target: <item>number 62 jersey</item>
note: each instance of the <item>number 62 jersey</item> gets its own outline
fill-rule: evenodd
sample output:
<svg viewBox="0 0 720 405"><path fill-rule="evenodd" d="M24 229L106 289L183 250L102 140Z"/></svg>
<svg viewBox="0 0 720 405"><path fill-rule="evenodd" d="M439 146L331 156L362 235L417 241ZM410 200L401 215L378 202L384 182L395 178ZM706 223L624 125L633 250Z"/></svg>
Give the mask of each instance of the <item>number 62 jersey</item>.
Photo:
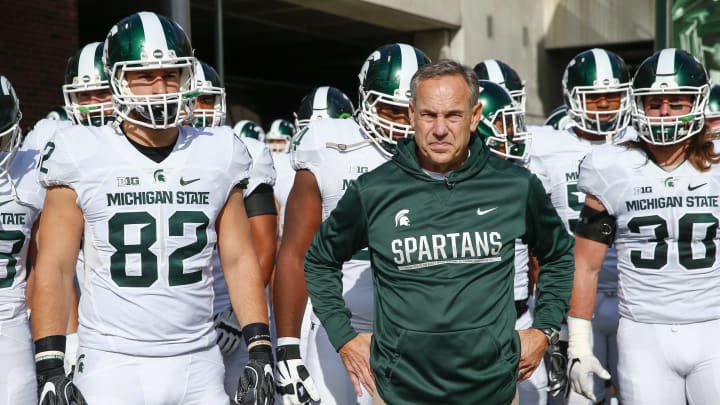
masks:
<svg viewBox="0 0 720 405"><path fill-rule="evenodd" d="M110 126L98 127L74 126L63 131L48 143L39 171L42 186L66 185L77 193L77 204L83 212L85 271L79 310L80 326L78 332L81 347L141 356L173 356L208 348L215 343L216 336L211 321L213 310L213 278L210 264L217 237L215 230L216 219L234 186L246 184L251 161L245 145L226 127L196 129L182 126L172 153L158 164L133 147L120 130Z"/></svg>
<svg viewBox="0 0 720 405"><path fill-rule="evenodd" d="M625 318L644 323L681 324L720 319L720 260L718 254L718 224L720 220L720 167L714 164L708 172L700 173L687 160L672 171L666 171L655 164L638 148L621 145L606 145L592 150L581 163L578 186L581 191L596 196L617 220L617 231L615 241L618 256L620 313Z"/></svg>

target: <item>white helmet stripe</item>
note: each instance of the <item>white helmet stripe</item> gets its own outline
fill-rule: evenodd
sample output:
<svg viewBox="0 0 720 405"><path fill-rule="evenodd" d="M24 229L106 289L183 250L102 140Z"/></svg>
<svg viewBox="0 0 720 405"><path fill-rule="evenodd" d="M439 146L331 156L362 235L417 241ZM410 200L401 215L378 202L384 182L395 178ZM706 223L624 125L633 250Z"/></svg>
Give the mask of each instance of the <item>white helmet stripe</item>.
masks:
<svg viewBox="0 0 720 405"><path fill-rule="evenodd" d="M605 50L595 48L591 50L595 60L596 72L596 77L597 83L603 83L604 79L612 80L614 76L613 77L612 67L609 56Z"/></svg>
<svg viewBox="0 0 720 405"><path fill-rule="evenodd" d="M313 110L324 110L328 108L327 101L329 86L323 86L318 88L317 88L314 96L313 103Z"/></svg>
<svg viewBox="0 0 720 405"><path fill-rule="evenodd" d="M208 80L205 76L205 72L202 66L200 61L196 59L194 65L195 63L195 79L197 82L201 82L203 83Z"/></svg>
<svg viewBox="0 0 720 405"><path fill-rule="evenodd" d="M144 47L148 57L151 56L153 51L159 49L163 51L167 51L167 41L159 19L155 13L147 12L139 12L138 15L140 16L143 26L145 37L145 42Z"/></svg>
<svg viewBox="0 0 720 405"><path fill-rule="evenodd" d="M9 89L10 87L9 81L3 76L0 76L0 88L2 91L2 95L11 95L11 93Z"/></svg>
<svg viewBox="0 0 720 405"><path fill-rule="evenodd" d="M660 52L658 59L656 75L671 75L675 74L675 49L665 49Z"/></svg>
<svg viewBox="0 0 720 405"><path fill-rule="evenodd" d="M401 72L399 84L399 96L406 99L406 93L410 88L411 78L418 69L417 56L416 56L414 47L406 44L398 44L401 52Z"/></svg>
<svg viewBox="0 0 720 405"><path fill-rule="evenodd" d="M80 56L78 60L78 77L88 76L92 79L95 79L94 75L95 57L97 47L101 45L100 41L85 46L81 51Z"/></svg>
<svg viewBox="0 0 720 405"><path fill-rule="evenodd" d="M483 62L487 70L488 80L498 84L504 85L502 86L505 87L505 79L502 73L501 67L495 59L490 59Z"/></svg>

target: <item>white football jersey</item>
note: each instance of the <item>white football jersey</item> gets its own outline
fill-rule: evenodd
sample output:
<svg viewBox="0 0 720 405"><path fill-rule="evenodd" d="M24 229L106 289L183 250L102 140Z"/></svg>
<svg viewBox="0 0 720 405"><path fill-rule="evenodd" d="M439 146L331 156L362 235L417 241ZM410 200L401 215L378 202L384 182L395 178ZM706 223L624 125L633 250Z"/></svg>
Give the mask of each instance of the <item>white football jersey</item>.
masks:
<svg viewBox="0 0 720 405"><path fill-rule="evenodd" d="M322 199L322 219L325 220L333 210L351 182L361 175L374 169L387 161L386 157L376 149L375 143L369 140L355 121L348 119L324 119L310 122L307 128L296 135L293 141L291 151L291 160L294 170L310 170L316 178ZM359 331L372 331L372 305L373 297L372 274L370 268L369 253L364 250L359 252L349 261L343 265L343 295L352 314L351 325Z"/></svg>
<svg viewBox="0 0 720 405"><path fill-rule="evenodd" d="M275 178L276 174L272 158L266 144L255 139L241 136L240 141L244 143L252 159L249 182L244 191L244 198L247 198L260 184L266 184L272 187L275 183ZM226 285L217 250L215 248L213 256L214 289L215 293L214 311L215 315L231 307L227 284Z"/></svg>
<svg viewBox="0 0 720 405"><path fill-rule="evenodd" d="M642 323L689 323L720 319L720 262L718 254L718 224L720 216L720 169L716 164L708 172L700 173L687 160L673 171L667 172L652 162L641 149L609 145L592 150L582 162L578 186L581 191L595 195L617 221L616 245L619 271L619 309L621 316Z"/></svg>
<svg viewBox="0 0 720 405"><path fill-rule="evenodd" d="M37 181L36 166L26 164L29 160L15 158L12 163L9 172L13 182L17 198L13 198L12 188L6 176L0 177L0 322L22 316L27 317L26 297L27 257L32 228L40 212L44 197L43 191Z"/></svg>
<svg viewBox="0 0 720 405"><path fill-rule="evenodd" d="M606 143L604 138L600 138L596 141L590 141L578 137L572 128L564 130L556 130L549 126L534 127L530 161L528 167L541 181L568 232L572 235L585 199L585 194L578 190L577 185L579 165L583 158L589 151ZM608 250L598 281L598 291L615 291L617 287L617 262L615 248L611 246ZM631 128L627 128L614 138L615 142L620 143L637 138L636 132Z"/></svg>
<svg viewBox="0 0 720 405"><path fill-rule="evenodd" d="M514 300L521 300L529 297L529 293L528 287L529 285L529 253L527 244L524 244L519 238L515 242L515 254L514 265L515 269L514 278Z"/></svg>
<svg viewBox="0 0 720 405"><path fill-rule="evenodd" d="M40 166L40 181L43 186L66 185L77 193L77 202L84 215L85 278L79 309L80 327L78 333L81 346L137 356L172 356L206 349L215 344L215 332L212 326L213 300L211 261L217 238L215 227L217 218L234 186L247 183L251 160L245 145L227 127L205 128L182 127L172 153L158 164L138 151L119 130L111 126L95 127L71 126L53 138Z"/></svg>
<svg viewBox="0 0 720 405"><path fill-rule="evenodd" d="M285 213L288 197L293 185L295 176L295 171L291 164L289 153L272 153L272 157L274 162L277 174L276 182L274 190L280 208L280 212L278 214L279 236L281 239L283 230Z"/></svg>

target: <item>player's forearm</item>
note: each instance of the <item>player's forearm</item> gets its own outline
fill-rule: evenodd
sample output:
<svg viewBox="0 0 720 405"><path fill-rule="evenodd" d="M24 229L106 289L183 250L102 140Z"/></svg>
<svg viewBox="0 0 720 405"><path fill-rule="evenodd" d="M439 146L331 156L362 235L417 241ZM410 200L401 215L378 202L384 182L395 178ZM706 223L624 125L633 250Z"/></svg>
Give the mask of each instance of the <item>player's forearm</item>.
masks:
<svg viewBox="0 0 720 405"><path fill-rule="evenodd" d="M576 262L576 266L574 276L573 288L570 303L570 309L567 315L591 320L594 310L597 289L598 279L600 268L593 268L582 262Z"/></svg>
<svg viewBox="0 0 720 405"><path fill-rule="evenodd" d="M305 278L303 270L304 256L295 252L291 252L286 247L282 247L278 256L278 265L276 271L274 285L274 310L275 320L279 337L300 337L302 322L308 298Z"/></svg>
<svg viewBox="0 0 720 405"><path fill-rule="evenodd" d="M53 335L65 335L71 304L73 285L73 275L57 270L39 268L36 272L32 295L33 299L33 306L31 315L33 336L34 340Z"/></svg>
<svg viewBox="0 0 720 405"><path fill-rule="evenodd" d="M228 266L223 263L224 274L228 288L231 304L239 322L242 326L252 323L263 323L268 324L267 307L264 287L260 270L257 263L252 264L250 260L256 260L255 255L248 255L237 259L239 260Z"/></svg>

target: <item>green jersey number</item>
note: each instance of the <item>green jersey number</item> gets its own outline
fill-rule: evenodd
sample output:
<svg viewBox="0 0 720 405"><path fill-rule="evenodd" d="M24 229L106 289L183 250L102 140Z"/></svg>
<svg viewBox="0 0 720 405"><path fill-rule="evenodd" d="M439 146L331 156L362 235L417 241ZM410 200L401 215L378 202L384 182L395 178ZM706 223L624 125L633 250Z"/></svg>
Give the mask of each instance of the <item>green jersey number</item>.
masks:
<svg viewBox="0 0 720 405"><path fill-rule="evenodd" d="M25 235L20 230L14 230L10 231L0 231L0 240L14 242L11 247L10 252L0 252L0 260L7 260L6 269L6 276L1 278L0 279L0 288L7 288L12 287L15 276L17 271L16 267L17 261L17 256L22 249L25 239Z"/></svg>
<svg viewBox="0 0 720 405"><path fill-rule="evenodd" d="M147 212L121 212L112 216L108 224L108 241L117 251L110 257L110 269L111 277L116 284L121 287L148 287L158 280L158 257L149 249L157 240L157 232L156 219ZM177 237L185 235L185 224L195 224L195 242L179 248L169 255L169 270L168 281L170 286L186 285L198 282L202 279L202 271L198 270L185 274L183 261L201 252L207 244L207 227L210 219L202 212L198 211L177 211L168 220L169 237ZM127 255L140 255L140 275L128 275L126 268ZM136 244L127 243L125 233L128 226L135 226L139 228L139 238Z"/></svg>
<svg viewBox="0 0 720 405"><path fill-rule="evenodd" d="M716 251L715 241L718 225L718 219L710 213L687 213L678 219L678 239L677 244L679 264L688 270L707 268L711 267L715 261ZM669 236L667 222L664 218L657 215L632 218L628 223L628 229L634 233L641 233L640 227L653 227L653 237L647 241L654 245L653 255L650 259L642 258L642 250L630 250L630 257L632 264L637 268L658 270L668 263L668 247L667 240ZM701 242L705 253L703 257L694 258L692 253L693 231L696 225L706 225L706 231Z"/></svg>
<svg viewBox="0 0 720 405"><path fill-rule="evenodd" d="M577 216L578 216L583 206L584 202L581 201L580 197L582 193L578 191L577 184L575 183L569 183L566 188L567 190L567 203L569 208L574 211L578 213ZM574 230L578 222L578 218L576 217L568 220L569 231L574 234Z"/></svg>

